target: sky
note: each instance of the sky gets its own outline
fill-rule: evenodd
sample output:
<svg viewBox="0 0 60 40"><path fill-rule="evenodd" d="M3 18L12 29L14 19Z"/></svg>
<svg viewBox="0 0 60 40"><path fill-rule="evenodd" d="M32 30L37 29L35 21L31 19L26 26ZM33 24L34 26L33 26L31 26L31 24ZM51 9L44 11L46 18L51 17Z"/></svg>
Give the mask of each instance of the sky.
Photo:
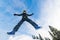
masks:
<svg viewBox="0 0 60 40"><path fill-rule="evenodd" d="M60 18L60 10L59 12L60 8L60 0L37 0L39 1L35 0L0 0L0 39L3 40L13 40L17 39L20 40L24 40L26 38L28 40L29 39L33 40L31 37L31 35L35 35L42 34L40 35L44 38L45 37L49 37L51 40L51 37L48 32L49 31L50 31L48 26L50 25L58 29L59 30L60 29L59 24L60 26L60 20L59 22ZM41 29L37 30L35 30L33 26L27 22L24 22L14 36L12 35L7 35L7 32L13 31L12 30L17 23L21 20L21 17L20 16L16 16L12 15L15 13L20 14L24 11L22 10L26 10L28 14L34 13L34 15L30 17L28 17L40 26L43 27ZM21 38L23 39L18 39ZM2 36L3 35L5 36Z"/></svg>

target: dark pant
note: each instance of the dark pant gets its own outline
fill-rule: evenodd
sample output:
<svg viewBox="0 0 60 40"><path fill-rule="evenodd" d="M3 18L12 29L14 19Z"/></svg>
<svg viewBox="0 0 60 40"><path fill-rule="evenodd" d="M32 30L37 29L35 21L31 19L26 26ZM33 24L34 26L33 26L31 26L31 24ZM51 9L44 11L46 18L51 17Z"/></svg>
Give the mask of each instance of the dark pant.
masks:
<svg viewBox="0 0 60 40"><path fill-rule="evenodd" d="M19 28L24 21L26 21L30 23L31 25L32 23L32 26L36 29L38 26L36 23L31 20L27 18L28 19L23 19L14 27L13 31L16 31L14 32L18 31Z"/></svg>

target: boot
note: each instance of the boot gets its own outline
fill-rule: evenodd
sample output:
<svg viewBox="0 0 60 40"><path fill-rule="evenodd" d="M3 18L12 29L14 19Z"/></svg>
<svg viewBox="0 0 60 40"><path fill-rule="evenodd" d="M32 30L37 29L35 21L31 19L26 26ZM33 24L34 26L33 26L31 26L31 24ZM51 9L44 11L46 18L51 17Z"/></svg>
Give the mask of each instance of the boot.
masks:
<svg viewBox="0 0 60 40"><path fill-rule="evenodd" d="M7 32L8 35L15 35L15 31L10 31L12 32Z"/></svg>
<svg viewBox="0 0 60 40"><path fill-rule="evenodd" d="M36 27L35 28L35 29L39 29L42 28L38 26Z"/></svg>

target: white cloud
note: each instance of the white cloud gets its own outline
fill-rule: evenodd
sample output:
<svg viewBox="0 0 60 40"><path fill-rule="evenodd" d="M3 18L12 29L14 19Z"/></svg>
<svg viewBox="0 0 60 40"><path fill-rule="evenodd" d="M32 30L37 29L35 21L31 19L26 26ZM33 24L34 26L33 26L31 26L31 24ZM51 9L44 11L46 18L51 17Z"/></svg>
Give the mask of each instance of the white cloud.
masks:
<svg viewBox="0 0 60 40"><path fill-rule="evenodd" d="M30 24L31 23L26 22L26 26L28 30L28 32L26 33L33 35L38 35L35 28Z"/></svg>
<svg viewBox="0 0 60 40"><path fill-rule="evenodd" d="M15 37L14 36L10 36L9 39L10 40L33 40L30 36L24 35L20 35Z"/></svg>
<svg viewBox="0 0 60 40"><path fill-rule="evenodd" d="M3 40L8 40L9 36L8 34L7 36L7 30L4 30L0 28L0 39Z"/></svg>
<svg viewBox="0 0 60 40"><path fill-rule="evenodd" d="M60 0L47 0L43 6L41 11L43 20L45 20L47 25L51 25L58 29L60 29Z"/></svg>
<svg viewBox="0 0 60 40"><path fill-rule="evenodd" d="M49 29L48 26L50 25L60 30L60 0L45 0L44 3L40 4L42 5L38 7L42 7L40 9L40 13L41 13L39 17L40 19L37 20L37 23L41 25L42 25L43 28L39 30L36 31L42 35L42 36L46 37L50 37L49 32L48 34Z"/></svg>

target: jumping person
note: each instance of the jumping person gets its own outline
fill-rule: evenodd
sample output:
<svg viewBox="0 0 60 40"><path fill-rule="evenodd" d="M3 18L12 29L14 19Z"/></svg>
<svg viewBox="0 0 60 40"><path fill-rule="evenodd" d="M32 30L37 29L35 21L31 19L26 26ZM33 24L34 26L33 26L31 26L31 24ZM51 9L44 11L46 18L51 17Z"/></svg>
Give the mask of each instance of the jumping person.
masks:
<svg viewBox="0 0 60 40"><path fill-rule="evenodd" d="M39 29L40 27L34 22L28 18L28 16L32 16L33 14L34 13L30 14L27 14L25 10L24 10L22 14L14 14L14 16L22 16L22 20L17 24L11 32L7 32L7 34L11 35L9 34L14 35L15 33L16 32L17 32L22 23L25 21L29 22L35 29Z"/></svg>

